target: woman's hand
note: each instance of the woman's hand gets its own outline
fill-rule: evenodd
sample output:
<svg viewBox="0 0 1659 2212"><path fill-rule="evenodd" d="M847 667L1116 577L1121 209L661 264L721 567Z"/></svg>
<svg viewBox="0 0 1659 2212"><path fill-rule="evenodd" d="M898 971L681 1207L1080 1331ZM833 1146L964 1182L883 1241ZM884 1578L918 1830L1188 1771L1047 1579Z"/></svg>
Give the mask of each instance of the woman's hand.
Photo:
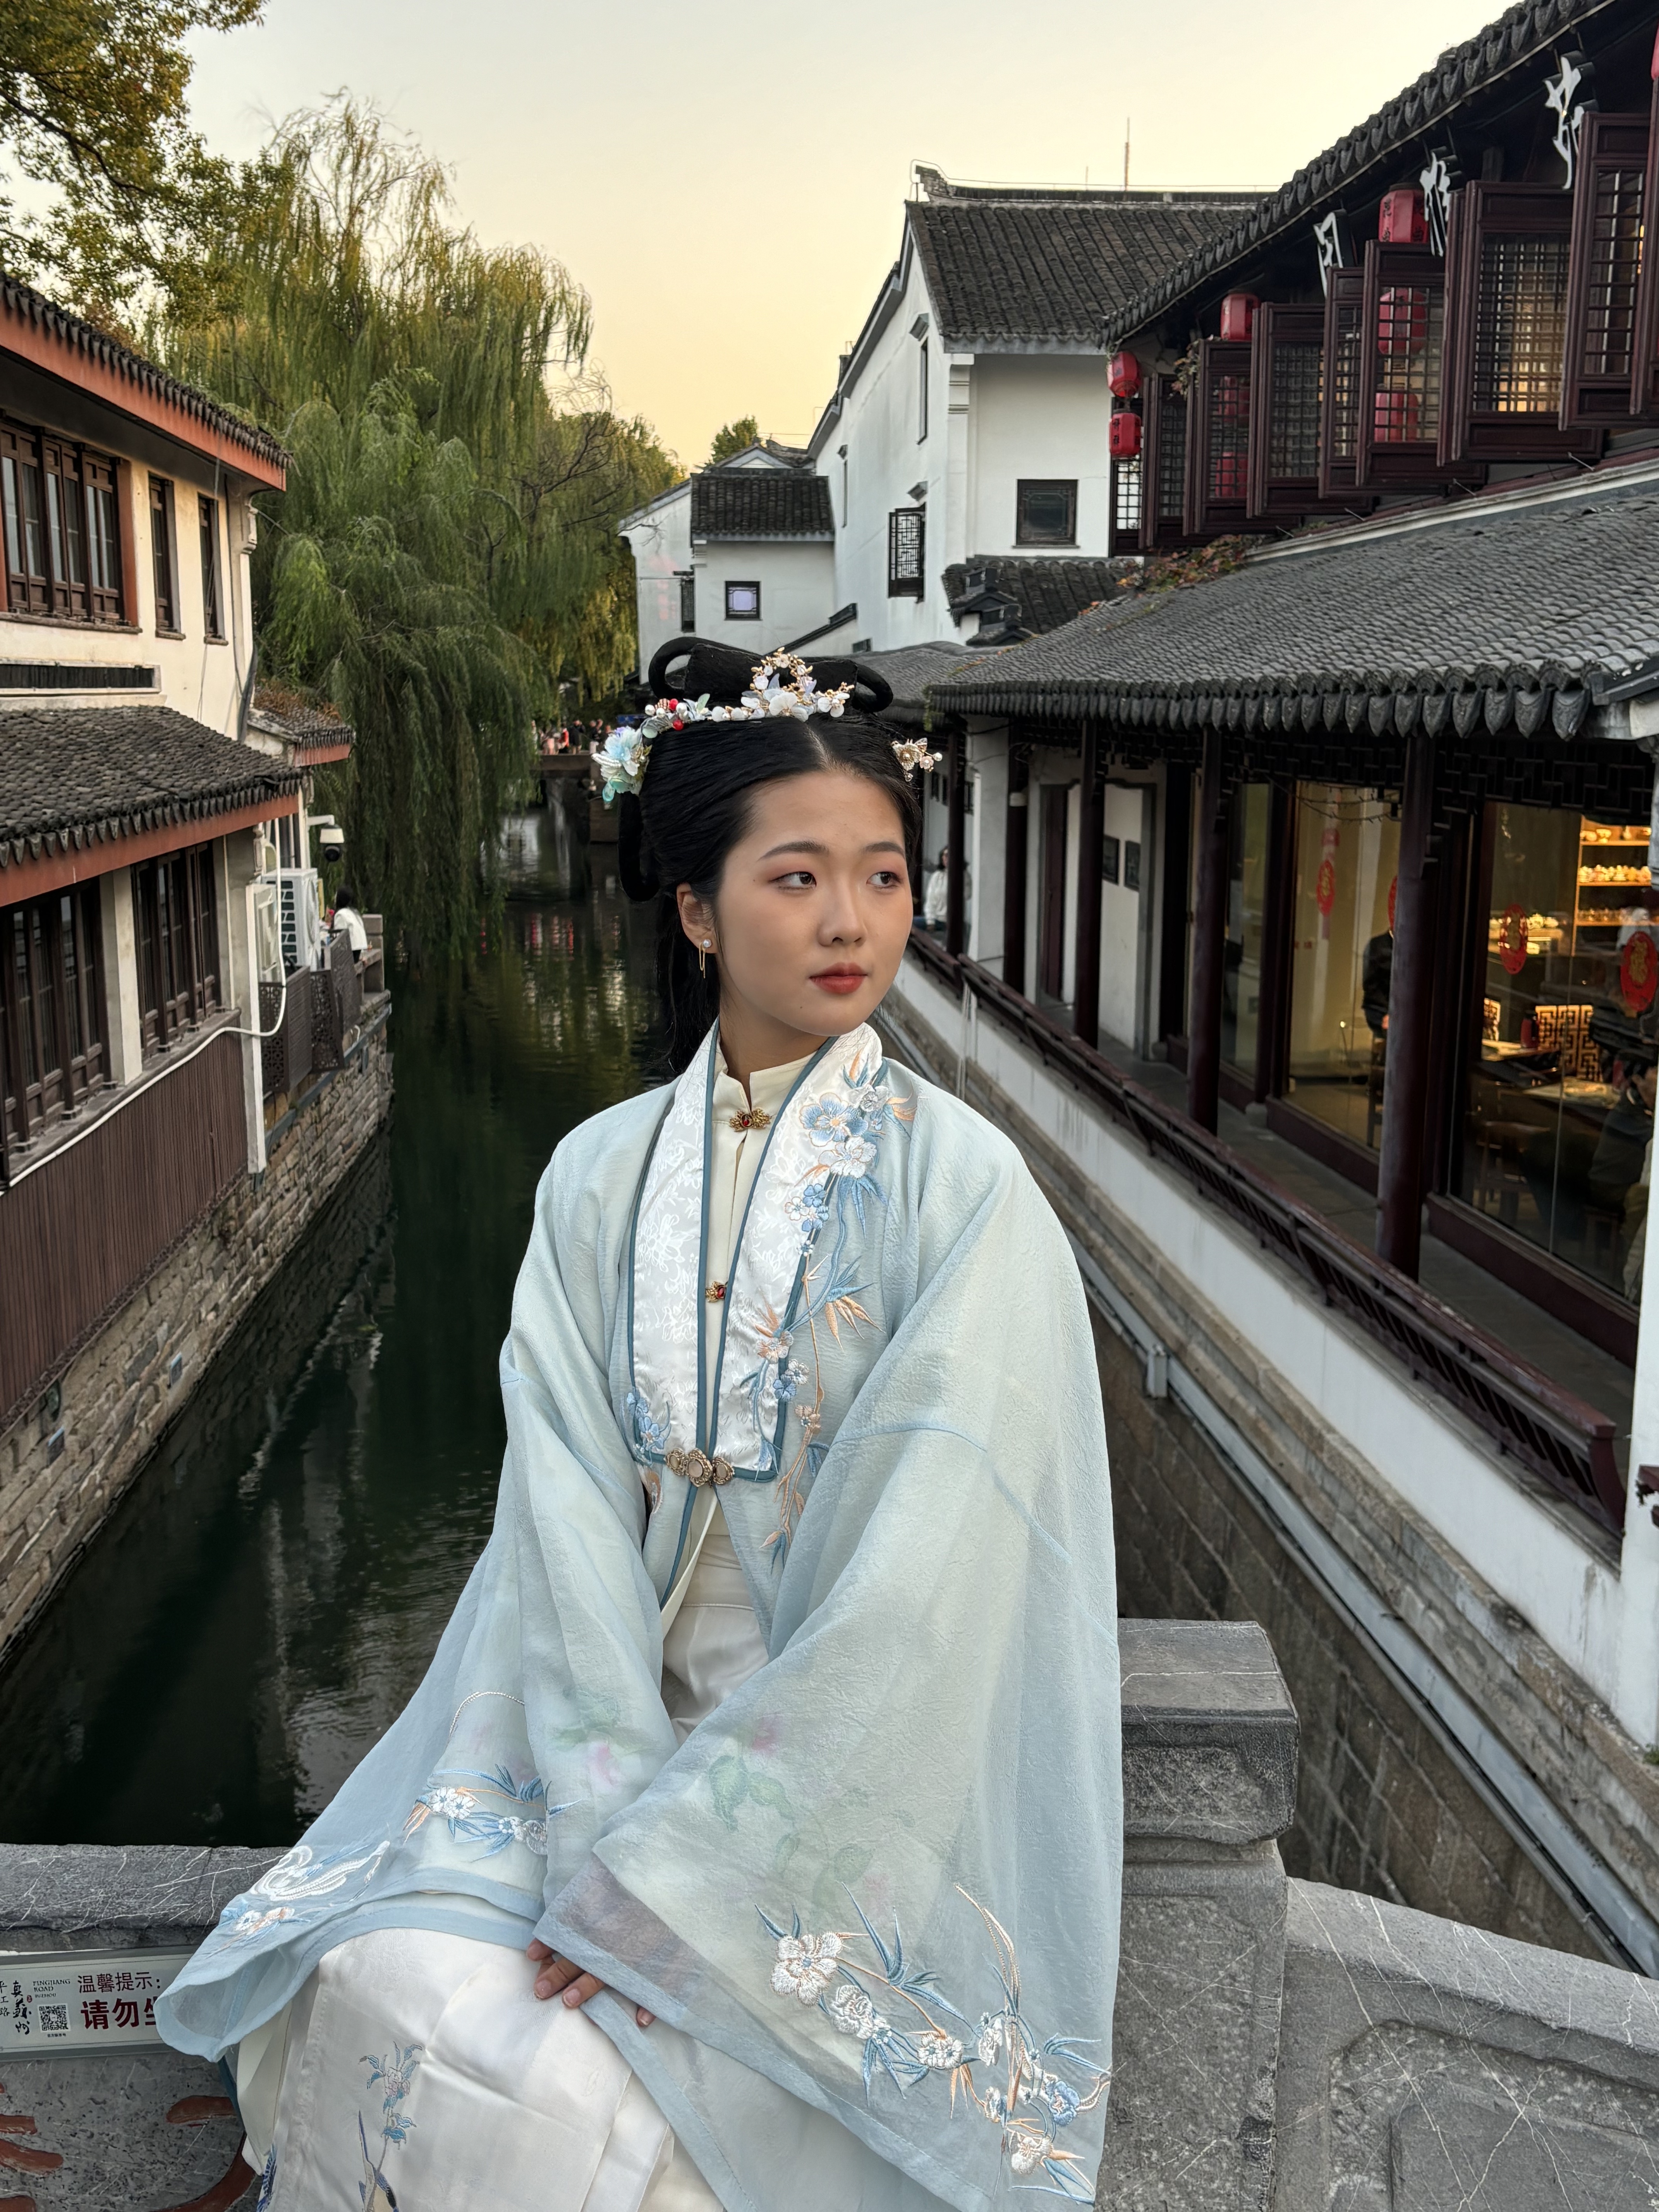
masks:
<svg viewBox="0 0 1659 2212"><path fill-rule="evenodd" d="M533 1993L538 2000L547 2000L562 1990L564 2005L573 2008L580 2007L606 1987L596 1976L560 1955L539 1941L532 1941L526 1952L531 1960L544 1970L538 1973ZM641 2028L649 2027L655 2017L643 2007L635 2006L636 2019Z"/></svg>

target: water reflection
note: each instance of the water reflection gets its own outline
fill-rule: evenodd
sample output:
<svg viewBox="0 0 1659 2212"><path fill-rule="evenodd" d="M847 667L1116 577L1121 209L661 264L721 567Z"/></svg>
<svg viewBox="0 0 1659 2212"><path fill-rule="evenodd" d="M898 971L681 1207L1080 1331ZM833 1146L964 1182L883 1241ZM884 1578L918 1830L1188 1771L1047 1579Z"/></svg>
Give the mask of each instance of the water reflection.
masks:
<svg viewBox="0 0 1659 2212"><path fill-rule="evenodd" d="M586 848L559 810L510 823L506 848L514 888L504 920L463 961L428 962L394 975L396 1114L216 1365L0 1683L0 1727L9 1784L0 1834L13 1841L284 1843L322 1806L414 1688L490 1526L503 1433L495 1367L540 1172L563 1132L649 1079L658 1065L648 931L605 870L615 848Z"/></svg>

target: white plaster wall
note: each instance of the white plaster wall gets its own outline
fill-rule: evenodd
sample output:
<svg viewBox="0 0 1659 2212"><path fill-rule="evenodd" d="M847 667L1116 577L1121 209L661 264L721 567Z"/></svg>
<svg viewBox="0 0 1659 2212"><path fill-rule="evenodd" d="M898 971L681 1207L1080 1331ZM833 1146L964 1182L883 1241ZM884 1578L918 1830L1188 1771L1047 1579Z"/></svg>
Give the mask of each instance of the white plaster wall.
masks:
<svg viewBox="0 0 1659 2212"><path fill-rule="evenodd" d="M1103 356L980 355L975 361L969 434L971 490L967 531L969 555L1028 553L1104 556L1109 550L1108 419L1111 408ZM1017 546L1017 483L1020 478L1075 479L1079 484L1075 548Z"/></svg>
<svg viewBox="0 0 1659 2212"><path fill-rule="evenodd" d="M660 497L620 530L634 556L639 646L638 670L642 678L659 647L681 634L679 579L676 572L691 566L690 535L690 486L688 482Z"/></svg>
<svg viewBox="0 0 1659 2212"><path fill-rule="evenodd" d="M1064 903L1064 948L1062 1000L1068 1005L1075 1002L1077 972L1077 921L1079 900L1081 837L1081 784L1074 782L1068 790L1066 818L1066 857Z"/></svg>
<svg viewBox="0 0 1659 2212"><path fill-rule="evenodd" d="M1139 1041L1145 985L1142 925L1144 891L1129 890L1123 883L1127 844L1131 839L1142 847L1143 868L1148 844L1146 833L1146 795L1141 788L1108 782L1103 793L1103 833L1120 840L1120 881L1102 884L1100 1024L1105 1034L1133 1048Z"/></svg>
<svg viewBox="0 0 1659 2212"><path fill-rule="evenodd" d="M989 1018L969 1028L969 1055L1207 1303L1221 1310L1267 1369L1285 1378L1316 1415L1349 1440L1375 1470L1645 1742L1652 1741L1653 1711L1622 1694L1629 1683L1639 1685L1656 1638L1650 1574L1625 1589L1620 1573L1560 1520L1510 1480L1479 1433L1328 1316L1312 1293L1267 1262L1255 1245L1023 1049ZM912 962L906 962L894 992L943 1038L963 1035L960 1008ZM1626 1547L1648 1562L1650 1531L1633 1532Z"/></svg>
<svg viewBox="0 0 1659 2212"><path fill-rule="evenodd" d="M830 543L758 541L693 544L690 556L696 575L698 635L744 651L753 649L756 659L823 625L836 610L834 546ZM726 620L724 586L728 580L759 582L761 588L761 619ZM808 652L845 652L854 632L848 630L815 641Z"/></svg>
<svg viewBox="0 0 1659 2212"><path fill-rule="evenodd" d="M134 586L130 623L116 626L0 615L0 658L81 665L143 665L155 669L157 680L149 689L50 691L0 687L0 700L9 705L106 706L126 703L165 704L228 735L234 734L248 659L250 634L242 546L252 532L247 486L216 471L212 462L179 453L177 465L164 470L123 453L118 440L100 435L86 440L126 465L117 475L123 536ZM173 487L175 586L183 635L157 635L149 495L150 474L164 477ZM222 641L205 635L198 497L202 492L218 499L221 620L228 635Z"/></svg>
<svg viewBox="0 0 1659 2212"><path fill-rule="evenodd" d="M975 734L969 738L969 771L975 781L975 801L969 839L975 890L968 945L969 957L993 966L999 974L1003 951L1008 758L1006 736L1000 732L992 740Z"/></svg>

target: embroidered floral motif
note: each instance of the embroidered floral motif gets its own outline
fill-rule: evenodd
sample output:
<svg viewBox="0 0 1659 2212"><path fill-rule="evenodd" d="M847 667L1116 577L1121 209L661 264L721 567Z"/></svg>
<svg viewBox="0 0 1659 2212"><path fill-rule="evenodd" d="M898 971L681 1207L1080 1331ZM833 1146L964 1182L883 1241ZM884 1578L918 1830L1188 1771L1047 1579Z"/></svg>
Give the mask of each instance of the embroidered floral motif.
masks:
<svg viewBox="0 0 1659 2212"><path fill-rule="evenodd" d="M546 1808L544 1786L538 1777L519 1781L504 1765L493 1774L466 1774L460 1778L479 1784L479 1790L435 1781L415 1802L404 1824L405 1840L433 1817L446 1823L452 1838L483 1844L485 1857L493 1857L515 1842L540 1856L546 1856L548 1821L569 1807ZM523 1811L503 1813L489 1810L482 1802L485 1796L504 1799L518 1808L543 1807L540 1816Z"/></svg>
<svg viewBox="0 0 1659 2212"><path fill-rule="evenodd" d="M1056 2139L1080 2114L1097 2106L1108 2091L1111 2072L1089 2067L1083 2042L1059 2036L1039 2041L1022 2008L1018 1964L1012 1943L995 1917L969 1897L990 1936L1002 2003L972 2022L940 1990L933 1972L908 1961L896 1919L890 1945L854 1899L862 1930L805 1934L795 1912L787 1931L762 1911L759 1918L776 1945L770 1979L773 1990L823 2013L840 2033L857 2039L862 2047L861 2073L867 2098L879 2070L902 2091L933 2075L948 2075L953 2112L958 2097L998 2128L1010 2170L1022 2182L1041 2174L1048 2191L1082 2204L1093 2201L1093 2181L1080 2154L1063 2148ZM883 2014L867 1983L908 2008L912 2023L900 2028ZM866 1944L876 1963L848 1955L848 1946ZM973 2078L975 2064L998 2076L981 2087Z"/></svg>
<svg viewBox="0 0 1659 2212"><path fill-rule="evenodd" d="M363 2172L358 2188L364 2212L395 2212L397 2198L385 2179L384 2166L386 2151L404 2144L416 2123L403 2112L416 2071L425 2053L422 2045L402 2046L394 2044L391 2057L366 2057L360 2062L369 2069L367 2087L382 2092L379 2144L373 2150L361 2111L358 2117Z"/></svg>

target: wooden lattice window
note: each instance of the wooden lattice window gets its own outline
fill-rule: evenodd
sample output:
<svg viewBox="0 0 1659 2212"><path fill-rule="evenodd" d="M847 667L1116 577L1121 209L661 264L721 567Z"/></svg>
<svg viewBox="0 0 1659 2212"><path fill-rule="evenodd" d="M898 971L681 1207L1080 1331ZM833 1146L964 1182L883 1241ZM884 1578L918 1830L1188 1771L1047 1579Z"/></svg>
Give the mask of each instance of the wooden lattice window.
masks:
<svg viewBox="0 0 1659 2212"><path fill-rule="evenodd" d="M68 441L15 423L0 423L0 537L3 542L6 610L73 621L122 619L120 535L113 464Z"/></svg>
<svg viewBox="0 0 1659 2212"><path fill-rule="evenodd" d="M1324 360L1327 366L1321 433L1319 487L1322 498L1331 501L1352 493L1358 481L1362 346L1364 321L1365 276L1362 268L1340 268L1330 270L1324 313Z"/></svg>
<svg viewBox="0 0 1659 2212"><path fill-rule="evenodd" d="M1188 535L1207 538L1243 529L1246 520L1251 398L1249 343L1218 341L1203 341L1189 407L1185 520Z"/></svg>
<svg viewBox="0 0 1659 2212"><path fill-rule="evenodd" d="M1323 306L1267 303L1257 311L1252 341L1252 392L1248 513L1256 520L1293 520L1321 507L1322 431L1326 395L1324 369L1327 313ZM1349 497L1326 502L1343 508L1356 503Z"/></svg>
<svg viewBox="0 0 1659 2212"><path fill-rule="evenodd" d="M1426 248L1398 246L1375 240L1367 243L1358 354L1359 381L1356 444L1357 487L1371 492L1443 480L1438 457L1445 311L1445 272L1441 259Z"/></svg>
<svg viewBox="0 0 1659 2212"><path fill-rule="evenodd" d="M1659 254L1646 251L1645 232L1638 283L1637 320L1631 396L1631 412L1638 417L1648 417L1659 410ZM1643 203L1644 212L1659 205L1659 77L1656 77L1651 95L1647 154L1644 167Z"/></svg>
<svg viewBox="0 0 1659 2212"><path fill-rule="evenodd" d="M200 1020L219 1005L217 975L219 958L212 846L205 845L142 865L133 871L133 884L138 919L140 996L145 1055L164 1048L181 1030Z"/></svg>
<svg viewBox="0 0 1659 2212"><path fill-rule="evenodd" d="M1560 190L1526 184L1468 185L1453 199L1447 260L1451 302L1445 371L1445 406L1440 428L1439 459L1448 465L1468 459L1547 459L1560 457L1584 441L1560 429L1561 385L1565 348L1573 203Z"/></svg>
<svg viewBox="0 0 1659 2212"><path fill-rule="evenodd" d="M1146 384L1144 412L1142 471L1143 498L1140 549L1143 553L1177 547L1185 535L1188 402L1170 376L1157 374Z"/></svg>
<svg viewBox="0 0 1659 2212"><path fill-rule="evenodd" d="M890 512L888 548L888 595L921 598L925 595L925 507L912 507Z"/></svg>
<svg viewBox="0 0 1659 2212"><path fill-rule="evenodd" d="M1637 352L1638 288L1642 260L1649 125L1647 115L1589 112L1583 122L1574 196L1565 371L1560 403L1563 426L1617 422L1629 418Z"/></svg>
<svg viewBox="0 0 1659 2212"><path fill-rule="evenodd" d="M76 1107L104 1079L104 1036L98 888L90 884L0 911L0 1131L7 1157Z"/></svg>
<svg viewBox="0 0 1659 2212"><path fill-rule="evenodd" d="M1139 550L1143 502L1143 460L1141 457L1117 459L1111 462L1111 550L1114 554L1133 554Z"/></svg>
<svg viewBox="0 0 1659 2212"><path fill-rule="evenodd" d="M149 512L155 602L155 626L158 631L177 633L179 629L173 530L173 501L172 483L152 476L149 479Z"/></svg>

